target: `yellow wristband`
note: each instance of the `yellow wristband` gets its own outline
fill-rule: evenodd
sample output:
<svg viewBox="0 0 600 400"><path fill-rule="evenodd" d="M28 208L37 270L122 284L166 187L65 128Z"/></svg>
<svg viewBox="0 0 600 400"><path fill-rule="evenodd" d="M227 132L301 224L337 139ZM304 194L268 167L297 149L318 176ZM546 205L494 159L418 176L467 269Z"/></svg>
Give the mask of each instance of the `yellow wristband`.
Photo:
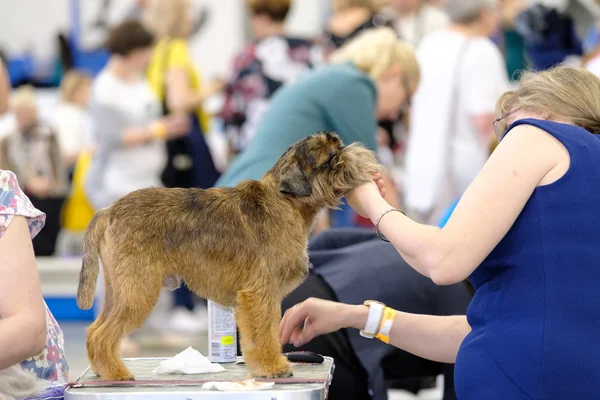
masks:
<svg viewBox="0 0 600 400"><path fill-rule="evenodd" d="M389 307L385 307L384 314L380 326L378 334L377 333L376 338L385 343L389 344L390 339L389 337L393 323L396 317L397 311Z"/></svg>
<svg viewBox="0 0 600 400"><path fill-rule="evenodd" d="M168 133L166 127L163 123L159 122L155 122L151 125L150 130L153 136L157 138L162 140L166 139Z"/></svg>

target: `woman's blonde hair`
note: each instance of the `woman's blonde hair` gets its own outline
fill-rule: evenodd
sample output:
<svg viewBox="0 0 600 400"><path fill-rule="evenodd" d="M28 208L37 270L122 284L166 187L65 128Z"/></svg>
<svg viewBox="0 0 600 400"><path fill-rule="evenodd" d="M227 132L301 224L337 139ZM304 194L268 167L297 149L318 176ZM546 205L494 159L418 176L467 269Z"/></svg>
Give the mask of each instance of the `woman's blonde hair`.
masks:
<svg viewBox="0 0 600 400"><path fill-rule="evenodd" d="M144 24L153 34L156 38L160 39L168 37L173 38L184 38L189 33L185 31L185 24L181 22L187 19L191 8L191 0L148 0L143 17Z"/></svg>
<svg viewBox="0 0 600 400"><path fill-rule="evenodd" d="M69 70L64 76L61 82L60 86L60 90L61 100L64 102L71 103L73 102L77 92L83 85L91 82L91 77L83 72L75 70Z"/></svg>
<svg viewBox="0 0 600 400"><path fill-rule="evenodd" d="M34 87L30 85L25 85L18 88L12 93L10 101L10 105L11 109L27 107L26 108L38 109L37 96Z"/></svg>
<svg viewBox="0 0 600 400"><path fill-rule="evenodd" d="M366 30L333 53L330 59L330 63L341 63L350 62L368 75L375 81L391 67L397 65L401 66L402 70L409 82L414 86L418 83L420 76L420 69L414 51L410 45L401 41L396 34L391 28L381 27Z"/></svg>
<svg viewBox="0 0 600 400"><path fill-rule="evenodd" d="M49 386L47 382L39 379L34 375L25 370L18 364L2 370L0 370L0 398L10 400L17 400L41 393Z"/></svg>
<svg viewBox="0 0 600 400"><path fill-rule="evenodd" d="M571 121L575 125L594 133L600 133L600 78L583 68L559 67L536 73L532 72L523 72L517 90L507 92L501 96L496 105L496 117L501 117L512 111L523 109L535 111L549 117ZM506 117L499 122L503 124L499 129L503 136L506 130Z"/></svg>

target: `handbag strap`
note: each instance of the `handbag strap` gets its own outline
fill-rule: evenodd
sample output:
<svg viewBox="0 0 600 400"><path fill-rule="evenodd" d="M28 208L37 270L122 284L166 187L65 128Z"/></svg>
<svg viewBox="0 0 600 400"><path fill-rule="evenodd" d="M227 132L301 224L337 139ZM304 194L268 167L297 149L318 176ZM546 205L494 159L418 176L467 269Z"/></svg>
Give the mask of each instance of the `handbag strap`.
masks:
<svg viewBox="0 0 600 400"><path fill-rule="evenodd" d="M162 88L163 89L161 101L163 116L168 115L170 112L168 106L167 97L168 99L167 93L168 89L166 84L168 71L168 63L170 58L171 52L171 39L166 37L164 45L162 50L161 48L160 63L160 76Z"/></svg>

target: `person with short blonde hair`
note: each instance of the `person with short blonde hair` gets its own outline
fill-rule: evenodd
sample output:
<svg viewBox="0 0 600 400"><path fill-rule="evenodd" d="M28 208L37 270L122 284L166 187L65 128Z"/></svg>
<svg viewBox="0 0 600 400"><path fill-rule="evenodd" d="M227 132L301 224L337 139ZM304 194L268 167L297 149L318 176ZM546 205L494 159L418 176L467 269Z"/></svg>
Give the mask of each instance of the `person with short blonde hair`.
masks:
<svg viewBox="0 0 600 400"><path fill-rule="evenodd" d="M373 151L377 151L376 133L378 119L396 118L402 108L406 107L419 82L420 73L415 56L410 46L400 41L391 28L377 28L363 32L332 55L330 64L317 68L295 83L283 87L274 95L268 109L257 128L255 136L243 153L235 159L218 182L217 186L233 186L245 179L259 179L292 143L317 131L336 131L345 143L361 142Z"/></svg>
<svg viewBox="0 0 600 400"><path fill-rule="evenodd" d="M70 70L64 76L61 82L60 89L60 95L61 99L54 113L53 118L54 125L57 131L63 159L66 167L72 170L82 149L86 144L86 136L88 128L88 113L87 109L92 80L91 76L80 71L74 70Z"/></svg>
<svg viewBox="0 0 600 400"><path fill-rule="evenodd" d="M494 128L501 141L479 174L468 188L443 228L418 224L386 202L376 182L368 182L346 197L353 208L373 221L380 237L389 241L413 269L440 285L449 285L469 279L477 290L465 316L437 316L408 313L386 307L356 306L311 299L291 309L284 317L281 325L282 341L302 345L316 336L346 327L366 330L380 340L426 359L455 364L455 383L458 400L592 399L597 396L596 382L600 381L600 369L590 367L598 362L599 356L593 345L600 330L599 276L596 267L600 260L597 241L600 236L600 215L597 211L600 187L600 79L582 68L555 68L544 72L524 74L517 89L498 98ZM381 319L371 330L366 321Z"/></svg>
<svg viewBox="0 0 600 400"><path fill-rule="evenodd" d="M14 114L16 122L15 130L0 140L0 169L9 170L15 173L21 184L26 195L30 197L36 206L48 215L46 222L46 229L34 240L34 246L37 256L49 256L54 254L56 239L60 229L59 216L67 188L67 172L64 165L57 135L52 127L40 119L37 97L35 90L32 86L22 86L14 91L10 101L10 110Z"/></svg>
<svg viewBox="0 0 600 400"><path fill-rule="evenodd" d="M351 63L374 80L378 79L387 71L395 65L402 65L405 76L408 82L412 84L411 89L415 90L420 78L420 69L416 58L412 49L403 42L402 43L391 29L383 28L368 30L362 33L359 39L350 42L333 53L329 61L332 64L336 64Z"/></svg>

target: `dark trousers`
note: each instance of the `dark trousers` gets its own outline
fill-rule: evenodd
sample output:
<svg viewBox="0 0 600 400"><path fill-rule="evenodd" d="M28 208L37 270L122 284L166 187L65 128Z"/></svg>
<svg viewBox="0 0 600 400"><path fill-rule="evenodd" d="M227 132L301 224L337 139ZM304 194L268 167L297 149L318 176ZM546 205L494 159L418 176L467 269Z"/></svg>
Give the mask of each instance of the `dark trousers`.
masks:
<svg viewBox="0 0 600 400"><path fill-rule="evenodd" d="M209 148L199 121L195 113L191 117L191 132L185 137L167 141L168 164L162 175L163 184L167 187L175 187L184 188L195 187L206 189L211 188L216 182L220 175L216 168ZM180 288L174 291L174 307L184 307L191 311L194 309L194 295L184 283ZM190 169L181 170L176 167L176 157L183 155L191 158L192 164Z"/></svg>
<svg viewBox="0 0 600 400"><path fill-rule="evenodd" d="M33 240L34 251L36 256L50 256L54 255L56 246L57 238L61 228L60 221L60 217L65 198L63 197L40 198L27 193L26 193L33 205L38 209L46 214L46 219L44 227Z"/></svg>

